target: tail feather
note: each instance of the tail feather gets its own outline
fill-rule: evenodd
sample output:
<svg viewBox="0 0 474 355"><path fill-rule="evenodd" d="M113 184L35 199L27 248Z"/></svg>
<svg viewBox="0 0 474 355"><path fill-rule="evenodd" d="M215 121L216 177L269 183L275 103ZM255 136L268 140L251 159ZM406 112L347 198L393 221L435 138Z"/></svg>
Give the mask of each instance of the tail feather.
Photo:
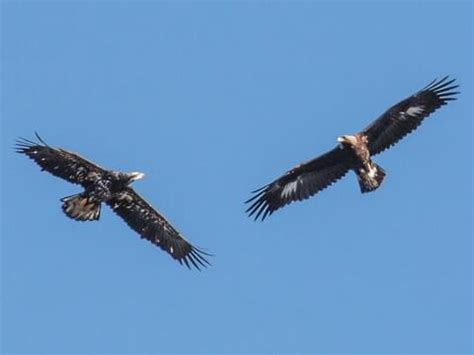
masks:
<svg viewBox="0 0 474 355"><path fill-rule="evenodd" d="M63 202L62 209L65 214L69 217L75 220L80 221L86 221L99 220L100 214L101 205L102 204L90 201L88 197L83 194L77 194L62 198L61 201Z"/></svg>
<svg viewBox="0 0 474 355"><path fill-rule="evenodd" d="M361 192L361 193L365 193L373 191L377 189L382 183L384 179L386 174L383 168L373 162L369 162L367 165L360 168L356 172Z"/></svg>

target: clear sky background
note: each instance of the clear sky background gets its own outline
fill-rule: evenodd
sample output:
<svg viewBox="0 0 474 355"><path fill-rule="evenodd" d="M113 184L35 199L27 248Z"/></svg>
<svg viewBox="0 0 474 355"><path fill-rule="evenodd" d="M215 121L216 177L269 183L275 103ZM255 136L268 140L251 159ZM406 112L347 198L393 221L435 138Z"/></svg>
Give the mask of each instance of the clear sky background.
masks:
<svg viewBox="0 0 474 355"><path fill-rule="evenodd" d="M317 1L149 2L105 1L49 2L3 1L2 6L2 112L2 274L1 345L3 353L119 353L278 353L437 353L464 354L472 351L472 60L472 4L468 2L321 2ZM374 159L389 175L376 193L362 195L353 174L306 202L291 204L262 223L246 218L244 202L252 190L272 181L293 166L335 147L337 135L357 132L393 104L448 73L461 85L459 99L431 115L422 127L392 149ZM18 136L33 138L35 129L51 144L75 151L110 169L146 172L146 178L134 184L135 188L171 220L189 240L213 254L212 267L202 272L186 270L158 248L143 240L105 207L100 222L78 223L62 215L59 198L78 192L79 188L40 171L34 163L10 149Z"/></svg>

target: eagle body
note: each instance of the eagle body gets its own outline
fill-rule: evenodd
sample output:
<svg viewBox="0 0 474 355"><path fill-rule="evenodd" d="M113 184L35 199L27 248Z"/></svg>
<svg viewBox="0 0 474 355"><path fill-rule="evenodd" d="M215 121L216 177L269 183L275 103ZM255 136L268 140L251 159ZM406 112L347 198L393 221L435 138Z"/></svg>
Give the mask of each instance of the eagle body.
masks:
<svg viewBox="0 0 474 355"><path fill-rule="evenodd" d="M284 206L295 201L305 200L326 188L340 179L352 170L356 174L361 192L364 193L376 190L382 183L386 174L384 170L372 160L372 157L391 147L404 137L420 126L422 122L436 110L450 101L456 100L456 96L459 92L453 91L459 86L452 83L456 80L445 78L433 81L422 89L391 107L362 131L352 135L343 135L338 138L339 146L313 159L298 165L272 182L253 192L254 196L245 202L250 204L246 211L249 215L262 220Z"/></svg>
<svg viewBox="0 0 474 355"><path fill-rule="evenodd" d="M210 255L192 245L181 235L161 213L154 208L130 186L133 182L144 177L143 173L135 172L127 173L109 170L105 169L75 153L59 148L52 147L45 143L36 132L39 143L26 139L18 139L16 146L17 152L26 155L37 163L41 169L67 181L82 186L84 190L80 193L62 198L62 209L67 216L78 221L90 221L99 220L102 203L106 204L134 230L143 238L159 247L180 263L184 263L189 268L193 265L197 270L210 264L205 257Z"/></svg>
<svg viewBox="0 0 474 355"><path fill-rule="evenodd" d="M351 165L351 169L355 172L358 180L361 192L364 193L373 191L380 186L385 176L385 171L378 165L372 161L369 149L367 136L360 134L353 135L344 135L338 138L338 142L340 142L340 149L348 150L347 155L352 157L348 158L348 165Z"/></svg>
<svg viewBox="0 0 474 355"><path fill-rule="evenodd" d="M100 218L101 203L107 203L117 198L121 193L126 188L134 181L142 178L145 174L136 172L130 173L125 173L114 171L106 171L103 175L96 172L90 172L85 175L83 184L85 189L83 193L62 198L61 201L63 202L62 209L67 216L78 221L97 220Z"/></svg>

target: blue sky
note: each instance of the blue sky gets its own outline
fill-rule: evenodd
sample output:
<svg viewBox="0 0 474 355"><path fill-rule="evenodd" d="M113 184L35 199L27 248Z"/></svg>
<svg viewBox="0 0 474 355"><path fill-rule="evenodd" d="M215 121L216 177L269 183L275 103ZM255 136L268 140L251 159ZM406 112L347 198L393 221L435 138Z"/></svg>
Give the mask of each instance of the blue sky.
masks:
<svg viewBox="0 0 474 355"><path fill-rule="evenodd" d="M472 4L468 2L269 2L150 2L104 1L50 2L3 1L2 6L1 108L2 136L1 344L3 353L319 353L468 353L472 350ZM375 158L388 174L383 186L375 193L362 195L352 174L312 199L285 207L260 224L246 217L243 203L254 189L268 183L294 165L335 147L337 135L357 132L393 104L447 73L461 84L459 99L442 108L395 148ZM51 144L75 151L110 169L145 172L147 177L134 187L171 220L190 241L214 254L212 267L202 272L187 270L133 232L106 208L100 222L78 223L64 217L58 199L77 192L79 188L40 171L32 162L10 149L17 136L32 138L35 129Z"/></svg>

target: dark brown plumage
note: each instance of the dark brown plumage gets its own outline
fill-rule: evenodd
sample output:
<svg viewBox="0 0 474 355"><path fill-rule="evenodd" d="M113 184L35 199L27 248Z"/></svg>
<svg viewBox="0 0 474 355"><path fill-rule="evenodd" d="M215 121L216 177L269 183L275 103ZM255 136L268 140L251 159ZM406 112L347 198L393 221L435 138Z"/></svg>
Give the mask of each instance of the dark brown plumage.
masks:
<svg viewBox="0 0 474 355"><path fill-rule="evenodd" d="M338 138L339 146L316 158L295 167L271 183L253 192L255 195L245 202L251 204L245 212L257 219L264 219L280 208L294 201L299 201L307 199L340 179L350 170L354 171L357 176L361 192L364 193L376 190L381 184L385 176L385 171L371 160L371 157L392 146L405 136L417 128L425 118L437 109L455 99L457 85L453 85L455 79L449 80L447 76L439 81L435 80L413 95L393 106L361 132L354 135L344 135Z"/></svg>
<svg viewBox="0 0 474 355"><path fill-rule="evenodd" d="M372 156L377 154L390 147L417 128L423 121L427 117L436 110L450 101L456 100L455 95L460 93L452 90L458 88L458 85L452 85L455 81L455 79L448 80L448 75L439 81L434 80L424 88L413 95L400 102L389 109L362 131L362 134L366 136L368 140L368 147Z"/></svg>
<svg viewBox="0 0 474 355"><path fill-rule="evenodd" d="M17 152L26 155L37 163L41 169L72 183L81 185L84 189L82 193L62 198L63 205L62 209L67 216L78 221L90 221L99 219L101 204L105 203L144 239L148 240L168 253L173 258L182 264L183 262L189 269L192 265L198 269L209 264L205 257L210 255L192 245L156 210L129 186L134 181L143 177L143 173L125 173L107 170L76 154L60 148L54 148L48 145L36 134L40 144L26 139L18 139L16 146Z"/></svg>

